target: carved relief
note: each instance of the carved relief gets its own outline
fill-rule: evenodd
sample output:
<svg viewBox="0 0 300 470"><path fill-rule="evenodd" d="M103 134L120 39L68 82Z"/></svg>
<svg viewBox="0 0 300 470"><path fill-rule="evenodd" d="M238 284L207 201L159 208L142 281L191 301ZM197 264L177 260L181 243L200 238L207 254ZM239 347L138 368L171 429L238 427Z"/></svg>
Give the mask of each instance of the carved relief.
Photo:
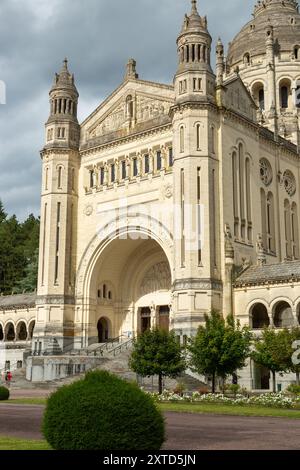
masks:
<svg viewBox="0 0 300 470"><path fill-rule="evenodd" d="M264 186L269 186L272 182L273 178L273 174L271 165L267 159L266 158L262 158L261 160L260 158L260 175L261 181L266 185Z"/></svg>
<svg viewBox="0 0 300 470"><path fill-rule="evenodd" d="M163 115L168 115L171 104L169 102L140 95L137 95L137 98L133 97L131 103L131 112L128 114L128 103L126 99L122 101L119 105L89 132L89 138L92 139L121 129L126 127L128 120L134 118L133 110L136 106L136 113L135 120L137 123L141 123Z"/></svg>
<svg viewBox="0 0 300 470"><path fill-rule="evenodd" d="M93 206L91 205L86 205L83 212L86 216L91 216L93 213Z"/></svg>
<svg viewBox="0 0 300 470"><path fill-rule="evenodd" d="M167 262L162 262L155 265L148 271L143 280L141 284L140 291L140 295L145 295L156 291L165 290L171 290L171 275L169 267Z"/></svg>
<svg viewBox="0 0 300 470"><path fill-rule="evenodd" d="M98 136L104 135L118 129L122 127L125 122L125 103L122 103L96 127L90 132L90 138L94 138Z"/></svg>
<svg viewBox="0 0 300 470"><path fill-rule="evenodd" d="M161 115L169 114L170 103L166 102L167 101L155 100L151 99L144 96L137 96L137 122L143 122L152 119Z"/></svg>
<svg viewBox="0 0 300 470"><path fill-rule="evenodd" d="M296 192L296 180L293 174L290 170L286 170L283 175L283 181L284 187L288 195L292 197Z"/></svg>

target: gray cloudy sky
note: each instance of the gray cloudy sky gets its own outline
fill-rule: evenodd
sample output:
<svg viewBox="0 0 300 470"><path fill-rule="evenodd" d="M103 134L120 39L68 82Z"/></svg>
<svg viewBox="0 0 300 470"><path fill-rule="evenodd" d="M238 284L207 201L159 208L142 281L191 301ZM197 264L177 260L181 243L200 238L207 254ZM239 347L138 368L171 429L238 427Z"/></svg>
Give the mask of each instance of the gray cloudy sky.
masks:
<svg viewBox="0 0 300 470"><path fill-rule="evenodd" d="M175 72L177 58L175 41L182 24L184 13L190 11L190 0L0 0L0 79L7 84L7 105L0 105L0 196L9 214L15 213L22 219L32 212L39 215L40 174L41 166L39 151L43 145L45 123L49 113L48 94L55 72L60 70L63 57L68 56L70 70L75 73L76 84L80 94L79 117L81 121L122 81L126 62L131 56L137 60L139 77L150 80L171 83ZM250 18L255 0L198 0L199 13L208 16L209 28L214 40L220 35L226 45Z"/></svg>

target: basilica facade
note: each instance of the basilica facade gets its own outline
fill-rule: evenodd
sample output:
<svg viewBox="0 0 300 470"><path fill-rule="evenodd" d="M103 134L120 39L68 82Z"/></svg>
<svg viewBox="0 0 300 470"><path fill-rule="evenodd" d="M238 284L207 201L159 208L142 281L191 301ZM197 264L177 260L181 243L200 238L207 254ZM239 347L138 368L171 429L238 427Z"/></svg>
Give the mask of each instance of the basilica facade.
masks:
<svg viewBox="0 0 300 470"><path fill-rule="evenodd" d="M46 124L45 145L41 153L42 175L40 254L38 288L34 306L28 306L28 324L34 317L35 325L27 341L32 341L32 371L35 362L41 367L43 357L70 350L77 351L113 338L133 336L155 326L174 330L181 344L196 332L206 313L217 310L226 316L232 313L243 324L258 332L267 325L277 328L300 325L300 254L299 243L300 167L299 163L300 69L300 17L295 0L266 0L257 2L251 20L231 42L226 57L221 39L217 42L215 72L211 66L212 42L206 17L199 14L196 0L192 0L191 12L185 16L177 41L178 66L172 85L151 82L139 77L135 60L129 59L122 84L80 125L77 119L78 91L66 60L50 91L50 115ZM19 299L21 307L12 309L0 297L0 320L3 343L7 341L7 325L19 322L19 311L27 306ZM267 372L250 363L241 376L246 386L257 389L268 388Z"/></svg>

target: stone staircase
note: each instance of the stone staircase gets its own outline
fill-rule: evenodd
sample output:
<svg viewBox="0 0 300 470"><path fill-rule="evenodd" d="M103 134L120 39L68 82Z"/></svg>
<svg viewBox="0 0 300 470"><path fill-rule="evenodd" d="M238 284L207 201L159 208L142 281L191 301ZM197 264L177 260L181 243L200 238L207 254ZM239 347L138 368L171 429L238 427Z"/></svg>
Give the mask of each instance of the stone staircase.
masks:
<svg viewBox="0 0 300 470"><path fill-rule="evenodd" d="M132 347L132 340L123 341L123 342L100 345L91 345L85 352L81 351L80 357L87 359L87 356L92 356L91 359L96 357L96 365L92 366L88 370L106 370L128 381L136 382L144 389L148 391L154 392L158 390L158 377L143 378L138 376L130 369L128 364ZM66 384L69 384L84 377L85 373L68 376L64 378L45 382L30 382L26 380L25 373L25 369L20 369L13 374L13 387L16 389L40 389L52 391ZM164 388L173 391L178 383L185 385L185 390L191 392L196 391L205 385L201 378L193 377L187 372L176 379L165 378L164 383Z"/></svg>

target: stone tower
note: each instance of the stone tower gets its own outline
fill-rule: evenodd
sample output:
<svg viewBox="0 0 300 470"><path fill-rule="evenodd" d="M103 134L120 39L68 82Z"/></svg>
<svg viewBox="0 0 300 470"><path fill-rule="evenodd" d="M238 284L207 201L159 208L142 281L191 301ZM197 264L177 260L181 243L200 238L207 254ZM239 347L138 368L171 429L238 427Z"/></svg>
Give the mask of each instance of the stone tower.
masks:
<svg viewBox="0 0 300 470"><path fill-rule="evenodd" d="M198 14L196 0L193 0L191 14L185 16L183 27L177 40L179 63L174 83L175 87L175 105L172 109L173 126L174 168L174 193L176 212L174 216L175 258L174 305L175 317L175 330L186 330L187 336L203 319L203 313L215 308L221 309L220 273L218 246L218 183L217 134L218 130L215 99L216 78L210 65L211 44L212 40L207 28L207 19Z"/></svg>
<svg viewBox="0 0 300 470"><path fill-rule="evenodd" d="M80 128L77 118L78 93L74 81L74 76L69 73L67 61L65 59L61 72L55 76L55 80L50 92L50 116L46 124L46 143L41 153L43 171L41 201L41 221L38 286L37 309L37 320L33 342L33 350L37 353L50 354L60 351L74 335L73 323L74 319L74 297L77 207L78 188L79 152Z"/></svg>

